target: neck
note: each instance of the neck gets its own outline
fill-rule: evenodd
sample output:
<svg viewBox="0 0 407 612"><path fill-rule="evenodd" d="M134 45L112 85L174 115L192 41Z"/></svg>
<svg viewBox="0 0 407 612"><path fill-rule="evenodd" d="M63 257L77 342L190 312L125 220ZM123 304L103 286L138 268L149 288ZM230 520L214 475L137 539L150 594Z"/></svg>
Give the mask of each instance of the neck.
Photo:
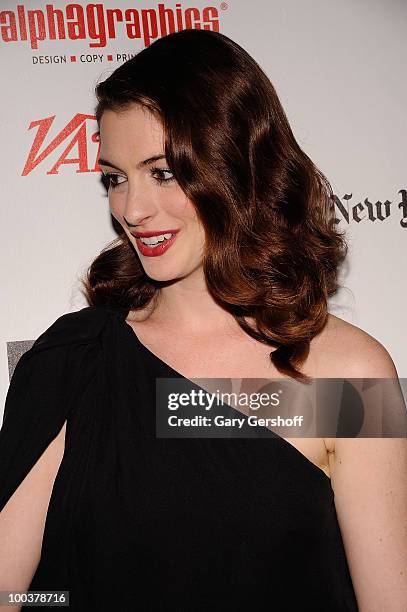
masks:
<svg viewBox="0 0 407 612"><path fill-rule="evenodd" d="M178 280L160 289L156 305L149 318L157 324L175 328L191 334L212 333L216 330L226 331L236 329L237 324L233 316L215 301L209 292L203 274L196 274Z"/></svg>

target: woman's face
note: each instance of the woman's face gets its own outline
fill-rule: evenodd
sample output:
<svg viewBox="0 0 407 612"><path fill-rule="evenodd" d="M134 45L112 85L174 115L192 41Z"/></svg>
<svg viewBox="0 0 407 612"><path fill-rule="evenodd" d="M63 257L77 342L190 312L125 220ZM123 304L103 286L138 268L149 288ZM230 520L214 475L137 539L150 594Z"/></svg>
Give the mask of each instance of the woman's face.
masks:
<svg viewBox="0 0 407 612"><path fill-rule="evenodd" d="M109 187L108 194L111 213L123 228L138 254L141 263L147 275L153 279L162 281L185 277L201 267L204 243L204 230L191 201L186 197L173 176L164 157L164 137L161 123L145 107L135 104L130 109L117 113L107 109L100 120L100 145L99 164L103 173L109 177ZM133 234L149 232L160 234L159 241L165 233L167 238L156 247L150 243L158 241L153 237L145 237L143 242ZM168 234L176 232L170 239Z"/></svg>

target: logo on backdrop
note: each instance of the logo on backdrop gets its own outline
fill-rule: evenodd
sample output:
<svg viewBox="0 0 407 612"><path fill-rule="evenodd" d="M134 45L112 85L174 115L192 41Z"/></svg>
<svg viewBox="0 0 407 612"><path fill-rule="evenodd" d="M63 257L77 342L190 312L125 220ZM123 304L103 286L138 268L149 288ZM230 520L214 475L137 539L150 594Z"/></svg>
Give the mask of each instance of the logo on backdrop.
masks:
<svg viewBox="0 0 407 612"><path fill-rule="evenodd" d="M352 194L345 194L342 199L343 203L338 196L334 195L332 204L335 214L339 213L340 217L335 217L336 224L344 220L348 225L352 223L357 223L369 221L374 222L384 222L393 214L400 214L400 224L402 228L407 228L407 189L401 189L396 193L400 194L400 199L397 203L387 200L383 202L379 200L374 203L369 200L369 198L365 198L363 202L351 203Z"/></svg>
<svg viewBox="0 0 407 612"><path fill-rule="evenodd" d="M100 145L98 135L98 129L94 115L77 113L67 124L54 135L50 134L56 115L32 121L29 126L29 130L37 128L35 135L22 172L22 176L27 176L38 166L42 164L46 174L58 174L62 166L72 165L77 173L90 172L99 172L98 158ZM340 216L335 218L337 224L342 221L347 224L365 222L384 222L393 214L401 214L400 224L402 228L407 228L407 189L398 190L401 198L397 203L388 200L372 202L367 197L361 202L351 202L353 194L345 194L341 199L337 195L333 195L332 206L336 215ZM48 163L50 155L60 150L59 158L52 165ZM92 146L98 144L97 148Z"/></svg>
<svg viewBox="0 0 407 612"><path fill-rule="evenodd" d="M106 8L102 3L82 4L67 4L62 8L55 8L53 4L48 4L42 9L29 9L23 4L17 5L15 10L0 10L0 38L5 44L25 40L33 50L37 50L44 41L68 40L73 41L79 40L88 41L89 48L105 48L110 40L127 38L132 41L139 39L147 47L156 39L184 29L205 29L219 31L219 11L214 5L200 8L188 6L184 8L179 1L174 8L167 8L164 3L159 3L153 8ZM226 3L222 2L220 7L223 11L228 8ZM104 56L93 54L96 58ZM40 63L50 63L49 60ZM49 58L54 56L42 56Z"/></svg>
<svg viewBox="0 0 407 612"><path fill-rule="evenodd" d="M98 129L94 115L78 113L56 135L48 137L56 115L33 121L29 124L29 129L38 128L26 160L21 176L26 176L34 170L41 163L46 166L49 156L56 151L61 151L57 160L51 167L46 170L46 174L58 174L62 165L75 165L77 173L101 171L97 161L99 154L100 142L94 157L94 164L90 163L88 148L88 136L92 129L96 128L90 137L91 143L98 143ZM49 144L44 144L46 139Z"/></svg>

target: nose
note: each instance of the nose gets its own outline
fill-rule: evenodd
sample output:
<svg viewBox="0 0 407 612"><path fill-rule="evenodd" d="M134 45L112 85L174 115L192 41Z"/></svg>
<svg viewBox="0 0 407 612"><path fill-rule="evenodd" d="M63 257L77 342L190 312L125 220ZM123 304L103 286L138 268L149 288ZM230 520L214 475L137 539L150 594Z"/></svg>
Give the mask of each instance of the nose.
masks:
<svg viewBox="0 0 407 612"><path fill-rule="evenodd" d="M127 219L123 214L123 218L125 222L129 228L135 227L139 225L142 225L148 218L148 216L140 220L136 223L131 223L131 222L127 220Z"/></svg>
<svg viewBox="0 0 407 612"><path fill-rule="evenodd" d="M155 216L156 208L153 202L147 193L143 193L140 191L135 192L130 190L127 195L125 206L123 213L123 218L128 227L134 227L145 223L149 218Z"/></svg>

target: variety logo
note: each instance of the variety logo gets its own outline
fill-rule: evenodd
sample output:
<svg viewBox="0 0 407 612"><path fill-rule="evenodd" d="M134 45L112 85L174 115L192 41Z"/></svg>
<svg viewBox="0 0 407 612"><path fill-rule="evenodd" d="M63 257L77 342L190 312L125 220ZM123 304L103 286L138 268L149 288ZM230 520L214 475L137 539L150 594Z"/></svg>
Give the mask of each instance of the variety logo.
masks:
<svg viewBox="0 0 407 612"><path fill-rule="evenodd" d="M89 47L99 48L106 47L107 41L119 37L127 36L129 40L142 39L145 46L149 46L153 40L184 29L205 29L219 31L219 15L217 7L211 6L202 8L192 7L183 8L181 3L175 3L175 9L165 7L164 3L159 3L156 8L136 9L105 8L102 3L84 4L66 4L63 9L55 7L51 4L46 4L44 9L26 9L25 5L17 5L16 10L0 10L0 39L5 42L28 41L32 49L38 49L39 43L48 40L89 40ZM222 2L223 9L228 6Z"/></svg>
<svg viewBox="0 0 407 612"><path fill-rule="evenodd" d="M70 164L78 165L77 172L93 172L100 171L97 161L99 153L99 148L92 168L89 167L88 156L88 120L92 120L92 127L95 127L95 116L85 114L77 113L69 123L50 141L48 145L44 145L45 140L55 119L55 115L50 117L33 121L29 124L29 129L37 128L37 132L27 158L22 174L22 176L26 176L35 168L46 159L59 147L63 149L56 163L47 172L47 174L57 174L61 165ZM98 131L92 134L91 139L93 143L99 142ZM71 152L76 147L77 153L77 157L68 157Z"/></svg>
<svg viewBox="0 0 407 612"><path fill-rule="evenodd" d="M90 142L99 144L93 163L89 163L88 145L89 141L89 122L91 122L91 132L95 127L95 115L77 113L70 122L45 145L45 141L54 121L56 115L34 121L29 124L29 129L38 128L21 176L26 176L34 170L39 164L44 163L51 154L61 147L61 152L57 160L46 173L51 174L58 174L60 167L67 164L77 166L76 173L91 172L100 172L98 161L100 143L97 129L91 133ZM372 204L367 197L361 202L351 204L352 194L344 194L343 203L337 195L333 196L332 206L335 214L340 213L340 218L335 218L336 224L344 220L347 224L354 223L359 223L363 221L385 221L393 212L392 202L388 200L384 202L378 201ZM400 224L403 228L407 228L407 190L401 189L398 193L402 196L397 206L402 216ZM70 157L71 152L76 149L74 156Z"/></svg>

